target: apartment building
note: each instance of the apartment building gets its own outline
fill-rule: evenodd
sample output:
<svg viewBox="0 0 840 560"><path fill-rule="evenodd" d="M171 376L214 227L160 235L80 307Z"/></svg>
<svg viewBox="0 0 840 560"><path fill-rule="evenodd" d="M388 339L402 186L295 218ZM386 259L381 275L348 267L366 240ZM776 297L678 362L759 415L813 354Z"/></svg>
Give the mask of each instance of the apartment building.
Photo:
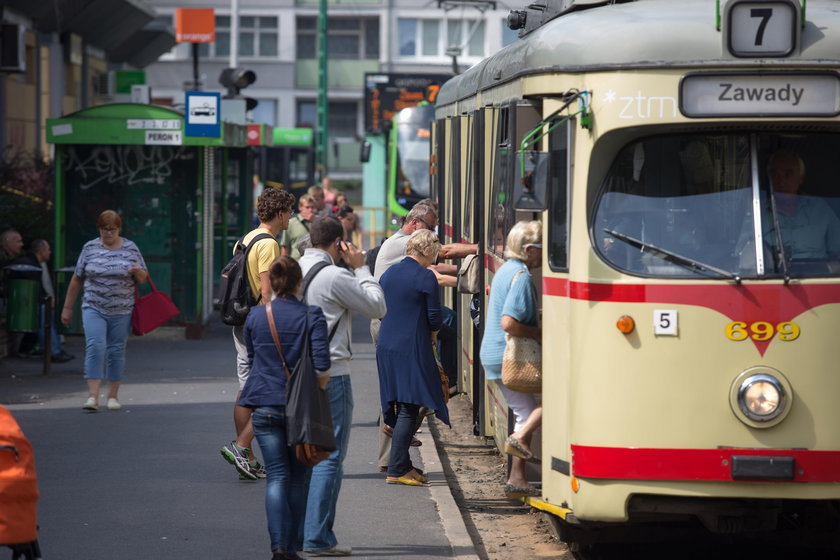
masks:
<svg viewBox="0 0 840 560"><path fill-rule="evenodd" d="M454 53L458 70L462 71L516 39L516 33L507 28L506 19L511 7L500 2L388 0L330 0L328 8L328 100L328 169L333 178L359 179L363 170L358 156L365 135L364 110L364 76L365 72L435 74L452 72ZM315 126L318 89L318 63L317 36L319 0L238 0L239 42L237 65L254 70L258 79L241 94L257 99L259 104L250 114L251 121L280 127ZM221 71L230 65L231 25L231 0L148 0L158 14L161 25L172 24L176 8L214 8L216 21L216 43L200 45L199 69L205 91L225 91L217 80ZM178 105L183 103L183 92L192 80L193 64L191 44L179 44L146 68L147 82L151 87L153 102Z"/></svg>

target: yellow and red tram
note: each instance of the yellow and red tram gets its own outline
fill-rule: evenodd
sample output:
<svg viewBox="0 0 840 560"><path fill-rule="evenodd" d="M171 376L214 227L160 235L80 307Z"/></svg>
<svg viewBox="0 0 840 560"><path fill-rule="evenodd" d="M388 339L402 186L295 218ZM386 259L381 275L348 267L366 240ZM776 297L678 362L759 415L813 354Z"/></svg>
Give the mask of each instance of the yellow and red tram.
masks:
<svg viewBox="0 0 840 560"><path fill-rule="evenodd" d="M840 355L836 327L840 322L840 11L836 1L684 0L591 1L555 0L512 13L510 23L521 28L520 40L447 82L439 92L432 134L432 175L440 201L444 240L479 243L485 287L503 261L505 236L516 220L539 219L544 225L543 265L537 281L543 330L543 425L539 445L542 497L531 504L555 514L565 535L581 542L597 541L611 527L653 520L690 520L714 533L800 536L805 530L836 546L840 517ZM476 431L503 443L509 429L505 397L484 381L478 358L486 291L473 296L450 291L445 298L458 311L460 351L459 381L474 403Z"/></svg>

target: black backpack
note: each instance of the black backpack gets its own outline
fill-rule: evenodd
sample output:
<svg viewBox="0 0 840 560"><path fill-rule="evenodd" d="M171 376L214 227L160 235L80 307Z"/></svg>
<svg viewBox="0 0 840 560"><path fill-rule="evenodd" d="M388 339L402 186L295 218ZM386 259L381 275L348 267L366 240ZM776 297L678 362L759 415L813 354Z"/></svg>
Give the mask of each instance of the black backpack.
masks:
<svg viewBox="0 0 840 560"><path fill-rule="evenodd" d="M219 298L220 313L223 323L234 326L240 326L244 324L251 307L256 306L257 302L254 297L248 279L248 255L252 247L257 241L274 237L267 233L262 233L255 236L246 247L243 242L244 237L239 239L236 244L233 257L221 271Z"/></svg>

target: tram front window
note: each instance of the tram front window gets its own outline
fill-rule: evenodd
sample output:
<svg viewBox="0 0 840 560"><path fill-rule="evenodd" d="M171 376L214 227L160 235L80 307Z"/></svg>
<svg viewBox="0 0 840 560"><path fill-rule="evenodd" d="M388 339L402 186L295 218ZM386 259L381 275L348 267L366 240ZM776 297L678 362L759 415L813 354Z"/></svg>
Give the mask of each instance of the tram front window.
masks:
<svg viewBox="0 0 840 560"><path fill-rule="evenodd" d="M631 143L618 153L602 186L593 220L593 239L601 256L614 267L641 276L723 278L756 278L840 276L840 170L835 155L840 149L840 134L789 135L779 134L723 134L719 135L680 135L651 137ZM757 216L752 215L755 207L761 209Z"/></svg>
<svg viewBox="0 0 840 560"><path fill-rule="evenodd" d="M412 196L418 199L430 197L430 176L429 172L430 138L428 125L422 126L415 123L399 124L397 139L397 149L399 161L399 176L397 180L397 188L396 192L398 196Z"/></svg>

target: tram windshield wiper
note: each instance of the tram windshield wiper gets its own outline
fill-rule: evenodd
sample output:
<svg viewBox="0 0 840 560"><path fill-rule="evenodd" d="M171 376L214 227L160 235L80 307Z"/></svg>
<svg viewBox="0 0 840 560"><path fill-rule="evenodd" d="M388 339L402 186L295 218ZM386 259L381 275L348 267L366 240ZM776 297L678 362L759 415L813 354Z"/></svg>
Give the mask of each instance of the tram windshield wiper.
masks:
<svg viewBox="0 0 840 560"><path fill-rule="evenodd" d="M634 238L613 230L607 229L603 229L604 232L630 245L641 249L648 250L654 255L667 261L696 271L711 272L721 277L730 279L738 283L742 282L740 276L715 266L703 263Z"/></svg>

